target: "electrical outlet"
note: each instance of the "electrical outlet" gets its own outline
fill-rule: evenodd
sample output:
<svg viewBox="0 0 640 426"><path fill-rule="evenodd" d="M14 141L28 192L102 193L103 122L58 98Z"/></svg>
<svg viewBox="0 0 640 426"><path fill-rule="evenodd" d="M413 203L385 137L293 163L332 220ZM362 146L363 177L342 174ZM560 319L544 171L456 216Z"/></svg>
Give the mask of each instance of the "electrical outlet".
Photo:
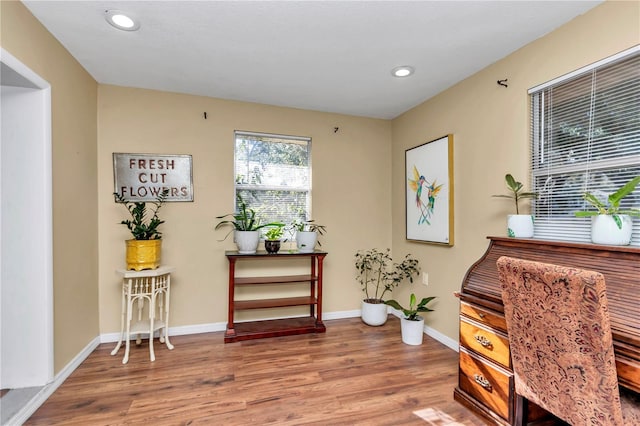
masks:
<svg viewBox="0 0 640 426"><path fill-rule="evenodd" d="M422 275L422 284L426 286L428 286L429 282L428 279L429 277L427 272L423 272Z"/></svg>

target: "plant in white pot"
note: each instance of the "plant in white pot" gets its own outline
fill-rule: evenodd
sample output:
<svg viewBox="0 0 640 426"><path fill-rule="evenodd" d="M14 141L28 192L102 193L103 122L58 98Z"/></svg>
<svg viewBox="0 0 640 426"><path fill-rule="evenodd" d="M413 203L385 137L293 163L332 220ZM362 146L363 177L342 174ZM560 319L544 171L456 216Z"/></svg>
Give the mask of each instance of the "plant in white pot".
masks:
<svg viewBox="0 0 640 426"><path fill-rule="evenodd" d="M505 174L505 181L508 188L512 193L508 195L493 195L493 197L508 198L515 201L516 215L508 215L507 220L507 232L509 237L522 238L531 238L534 234L534 219L533 215L527 214L520 214L519 209L519 201L523 199L534 199L538 198L538 193L534 192L524 192L522 183L515 180L511 174Z"/></svg>
<svg viewBox="0 0 640 426"><path fill-rule="evenodd" d="M231 232L234 231L234 239L240 254L255 254L259 243L260 235L259 230L265 227L274 226L282 227L285 224L278 222L274 222L262 224L260 218L257 217L256 212L252 209L247 208L246 203L238 193L237 198L238 212L231 213L216 217L218 219L223 219L227 217L232 217L232 220L223 220L218 223L215 228L216 230L226 226L233 227L221 241L225 240Z"/></svg>
<svg viewBox="0 0 640 426"><path fill-rule="evenodd" d="M630 245L632 229L632 216L636 217L640 217L640 209L636 208L621 208L620 204L623 199L632 193L640 182L640 176L636 176L617 190L609 195L606 202L601 201L597 196L590 192L584 192L583 199L597 210L593 211L582 211L574 213L578 217L591 217L591 241L596 244L617 245Z"/></svg>
<svg viewBox="0 0 640 426"><path fill-rule="evenodd" d="M140 202L128 201L120 194L114 192L114 196L117 203L122 203L131 215L131 220L122 220L120 223L126 226L134 238L126 241L126 270L134 270L155 269L159 267L161 258L162 234L157 228L165 222L159 218L158 214L161 207L169 194L167 188L158 195L154 201L148 202ZM153 206L147 210L147 203Z"/></svg>
<svg viewBox="0 0 640 426"><path fill-rule="evenodd" d="M411 345L421 345L423 340L424 328L424 318L418 314L421 312L430 312L434 310L429 308L428 309L427 304L437 297L434 296L427 297L418 302L414 293L410 294L409 309L404 308L395 300L388 300L383 303L403 312L404 316L401 319L401 333L403 343Z"/></svg>
<svg viewBox="0 0 640 426"><path fill-rule="evenodd" d="M357 272L356 278L360 284L365 297L362 302L361 318L364 323L373 326L383 325L387 320L387 307L384 303L383 297L386 293L391 291L401 283L406 280L413 282L413 278L419 274L419 261L407 253L402 262L398 263L393 262L389 249L382 251L374 248L366 251L358 251L355 256L355 265Z"/></svg>
<svg viewBox="0 0 640 426"><path fill-rule="evenodd" d="M290 225L294 231L295 229L297 248L300 253L312 253L315 249L316 244L321 247L321 244L318 240L318 235L323 235L326 231L326 226L316 224L314 220L309 220L305 221L295 221Z"/></svg>

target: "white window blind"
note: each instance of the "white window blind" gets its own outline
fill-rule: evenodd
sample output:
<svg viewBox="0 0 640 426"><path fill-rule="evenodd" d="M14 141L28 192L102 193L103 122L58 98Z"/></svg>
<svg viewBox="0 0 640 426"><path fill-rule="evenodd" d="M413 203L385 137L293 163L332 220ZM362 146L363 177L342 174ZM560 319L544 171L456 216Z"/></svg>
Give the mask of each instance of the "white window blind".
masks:
<svg viewBox="0 0 640 426"><path fill-rule="evenodd" d="M235 182L236 194L241 196L249 208L254 209L262 223L277 221L288 223L310 219L311 203L311 138L236 131L235 136Z"/></svg>
<svg viewBox="0 0 640 426"><path fill-rule="evenodd" d="M531 153L532 189L541 195L533 204L533 213L536 219L535 238L583 242L590 242L590 218L575 218L575 211L592 209L581 197L584 192L589 191L605 202L610 194L634 177L640 175L640 49L636 47L623 53L530 90L531 110ZM640 208L640 187L635 192L623 200L622 206ZM640 219L634 219L631 245L640 246Z"/></svg>

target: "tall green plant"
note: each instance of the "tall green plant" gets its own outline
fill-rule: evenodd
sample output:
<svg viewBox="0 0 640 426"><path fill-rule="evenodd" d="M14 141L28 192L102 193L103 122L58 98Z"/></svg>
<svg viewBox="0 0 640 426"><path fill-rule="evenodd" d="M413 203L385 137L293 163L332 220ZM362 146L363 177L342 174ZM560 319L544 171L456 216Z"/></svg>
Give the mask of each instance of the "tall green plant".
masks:
<svg viewBox="0 0 640 426"><path fill-rule="evenodd" d="M254 210L247 207L246 203L238 193L237 198L238 211L235 213L231 213L215 217L218 219L223 219L227 217L231 217L234 219L228 220L223 220L218 223L215 228L216 230L229 225L232 229L226 234L225 239L233 230L242 231L255 231L265 227L274 226L281 227L286 224L279 222L274 222L263 224L261 224L261 219L259 218Z"/></svg>
<svg viewBox="0 0 640 426"><path fill-rule="evenodd" d="M508 198L514 200L516 209L516 214L519 214L519 201L523 199L534 199L538 198L539 194L535 192L523 192L523 184L520 182L515 180L511 174L505 174L505 181L509 190L512 192L508 195L493 195L493 197Z"/></svg>
<svg viewBox="0 0 640 426"><path fill-rule="evenodd" d="M418 260L407 254L401 263L394 263L392 259L388 247L385 251L381 251L374 249L363 251L358 251L355 256L355 267L359 274L355 277L361 284L362 290L365 294L365 301L369 303L383 303L383 296L405 280L413 281L413 277L418 275L420 270Z"/></svg>
<svg viewBox="0 0 640 426"><path fill-rule="evenodd" d="M622 221L617 215L628 215L636 217L640 217L640 209L634 208L621 209L620 204L624 198L632 193L640 182L640 176L636 176L613 193L609 195L606 203L602 201L592 193L586 192L582 195L585 201L596 209L595 211L583 211L575 212L576 217L585 217L601 215L611 215L619 228L622 229Z"/></svg>
<svg viewBox="0 0 640 426"><path fill-rule="evenodd" d="M166 221L158 219L158 213L162 205L166 200L169 193L167 188L158 195L154 201L148 202L137 202L127 201L121 194L113 193L117 203L122 203L129 212L131 216L131 220L124 220L120 222L128 228L135 240L144 240L161 239L162 234L157 228ZM152 214L150 219L147 208L147 204L154 206L151 208Z"/></svg>

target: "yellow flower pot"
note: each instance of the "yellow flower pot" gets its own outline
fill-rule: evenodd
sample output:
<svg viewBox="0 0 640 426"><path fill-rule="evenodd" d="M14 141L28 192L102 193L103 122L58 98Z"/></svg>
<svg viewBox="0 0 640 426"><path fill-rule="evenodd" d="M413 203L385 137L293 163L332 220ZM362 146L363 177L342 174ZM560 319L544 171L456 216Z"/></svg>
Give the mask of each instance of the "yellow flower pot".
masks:
<svg viewBox="0 0 640 426"><path fill-rule="evenodd" d="M133 239L125 241L126 245L126 256L127 270L134 270L138 271L148 269L157 269L160 265L162 239L144 240L137 240Z"/></svg>

